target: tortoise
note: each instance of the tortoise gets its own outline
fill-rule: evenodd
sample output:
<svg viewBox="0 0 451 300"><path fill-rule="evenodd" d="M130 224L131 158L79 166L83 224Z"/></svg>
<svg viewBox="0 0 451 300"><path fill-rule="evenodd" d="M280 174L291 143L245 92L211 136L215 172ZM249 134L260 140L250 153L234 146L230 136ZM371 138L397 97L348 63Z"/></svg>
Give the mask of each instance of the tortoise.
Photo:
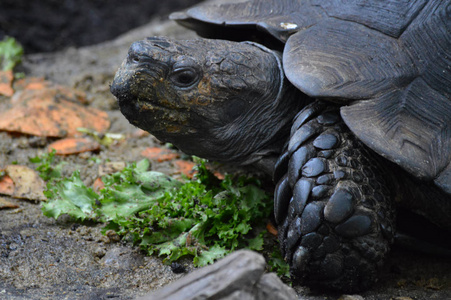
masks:
<svg viewBox="0 0 451 300"><path fill-rule="evenodd" d="M184 152L216 161L245 165L252 164L272 175L275 183L274 212L282 253L295 280L305 284L344 291L367 290L377 279L397 232L397 215L402 211L413 211L404 220L419 216L441 228L448 239L451 228L451 67L450 2L437 0L356 0L350 1L328 0L220 0L207 2L171 15L172 19L196 31L202 38L190 40L175 40L165 37L152 37L133 43L111 86L112 93L117 97L120 110L131 123L151 133L160 140L172 143Z"/></svg>

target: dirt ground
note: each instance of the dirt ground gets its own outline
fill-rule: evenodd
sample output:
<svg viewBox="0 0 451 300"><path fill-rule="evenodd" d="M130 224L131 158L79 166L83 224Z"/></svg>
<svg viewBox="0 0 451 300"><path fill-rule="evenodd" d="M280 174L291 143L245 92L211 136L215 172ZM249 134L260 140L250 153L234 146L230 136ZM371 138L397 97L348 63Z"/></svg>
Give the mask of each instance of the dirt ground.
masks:
<svg viewBox="0 0 451 300"><path fill-rule="evenodd" d="M100 232L101 225L74 223L62 217L57 221L43 217L39 204L23 200L13 199L5 196L4 198L19 205L18 209L0 210L0 299L132 299L169 283L185 274L176 274L157 257L145 257L138 249L124 242L118 242L115 236L103 236ZM194 37L194 34L170 22L158 18L113 40L92 46L68 49L57 52L26 55L22 68L28 76L43 76L50 80L85 91L91 106L108 112L112 125L108 132L131 134L127 142L114 147L103 147L99 153L88 153L63 157L68 163L65 168L65 176L76 170L80 170L85 183L90 184L97 176L97 168L88 158L96 155L104 160L131 162L141 158L140 152L147 147L161 146L160 142L150 136L132 136L135 130L118 111L115 100L109 92L109 83L132 42L146 36L163 35L184 38ZM402 300L451 299L451 259L427 256L395 248L380 280L371 290L359 295L348 296L324 293L297 286L300 299L318 300L323 299L393 299ZM31 165L27 159L43 152L48 141L24 136L13 136L0 131L0 167L16 162L21 165ZM154 161L151 169L171 174L176 171L171 161L158 163ZM189 272L193 268L188 261L182 261Z"/></svg>

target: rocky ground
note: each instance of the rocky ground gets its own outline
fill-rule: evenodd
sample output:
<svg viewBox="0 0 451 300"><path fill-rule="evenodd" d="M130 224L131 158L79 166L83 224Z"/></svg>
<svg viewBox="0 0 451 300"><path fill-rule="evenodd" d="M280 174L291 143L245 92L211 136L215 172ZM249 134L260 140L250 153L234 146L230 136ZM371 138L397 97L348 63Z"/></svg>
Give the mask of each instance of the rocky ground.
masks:
<svg viewBox="0 0 451 300"><path fill-rule="evenodd" d="M20 206L16 209L0 210L0 299L132 299L159 288L185 275L176 274L157 257L146 257L135 247L118 242L117 235L104 236L100 232L101 225L74 223L62 217L57 221L44 217L37 203L5 197L7 200ZM127 141L114 147L103 147L99 153L74 155L62 158L68 162L67 173L80 169L87 183L92 182L97 175L97 171L87 158L92 155L118 162L129 162L139 160L142 149L162 145L151 136L133 135L135 130L118 111L115 100L109 92L109 86L115 71L126 54L130 43L146 36L163 35L184 38L193 37L192 33L158 17L152 21L113 40L96 45L41 54L28 54L21 67L28 76L43 76L52 81L87 92L89 106L107 111L112 124L108 132L131 134ZM401 300L416 299L451 299L451 260L418 254L395 248L379 283L369 291L353 296L314 291L295 285L299 299L394 299ZM47 141L25 136L11 135L0 131L0 167L16 162L21 165L31 166L27 158L44 152ZM153 161L151 169L171 174L175 173L175 167L171 161L160 163ZM193 269L187 259L183 263L188 272Z"/></svg>

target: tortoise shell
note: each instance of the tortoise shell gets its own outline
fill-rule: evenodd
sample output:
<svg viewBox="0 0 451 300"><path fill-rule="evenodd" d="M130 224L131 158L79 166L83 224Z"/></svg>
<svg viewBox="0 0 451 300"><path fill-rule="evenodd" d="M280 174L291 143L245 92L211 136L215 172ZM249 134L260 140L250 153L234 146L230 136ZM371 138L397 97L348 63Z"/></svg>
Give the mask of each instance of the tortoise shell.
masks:
<svg viewBox="0 0 451 300"><path fill-rule="evenodd" d="M197 31L200 35L214 37L227 33L227 37L252 40L254 35L262 35L268 39L274 38L285 44L283 50L283 62L285 74L291 83L307 95L341 103L341 115L347 125L358 138L379 154L397 164L418 178L424 180L434 180L437 186L451 195L451 2L438 0L355 0L351 1L335 0L308 1L282 0L222 0L203 3L184 12L172 14L171 18Z"/></svg>

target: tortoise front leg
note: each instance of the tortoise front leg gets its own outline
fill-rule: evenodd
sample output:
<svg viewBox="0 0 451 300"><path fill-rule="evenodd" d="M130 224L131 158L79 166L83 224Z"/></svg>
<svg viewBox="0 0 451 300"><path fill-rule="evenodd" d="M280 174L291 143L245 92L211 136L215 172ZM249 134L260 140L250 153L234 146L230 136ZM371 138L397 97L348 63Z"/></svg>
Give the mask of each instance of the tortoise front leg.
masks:
<svg viewBox="0 0 451 300"><path fill-rule="evenodd" d="M392 244L395 220L394 205L390 191L384 178L384 170L377 156L356 139L341 119L338 106L318 101L307 106L295 117L287 150L280 158L276 165L275 176L278 182L275 193L275 217L278 224L279 238L283 255L290 265L292 275L306 284L350 292L366 289L377 280L379 271Z"/></svg>

